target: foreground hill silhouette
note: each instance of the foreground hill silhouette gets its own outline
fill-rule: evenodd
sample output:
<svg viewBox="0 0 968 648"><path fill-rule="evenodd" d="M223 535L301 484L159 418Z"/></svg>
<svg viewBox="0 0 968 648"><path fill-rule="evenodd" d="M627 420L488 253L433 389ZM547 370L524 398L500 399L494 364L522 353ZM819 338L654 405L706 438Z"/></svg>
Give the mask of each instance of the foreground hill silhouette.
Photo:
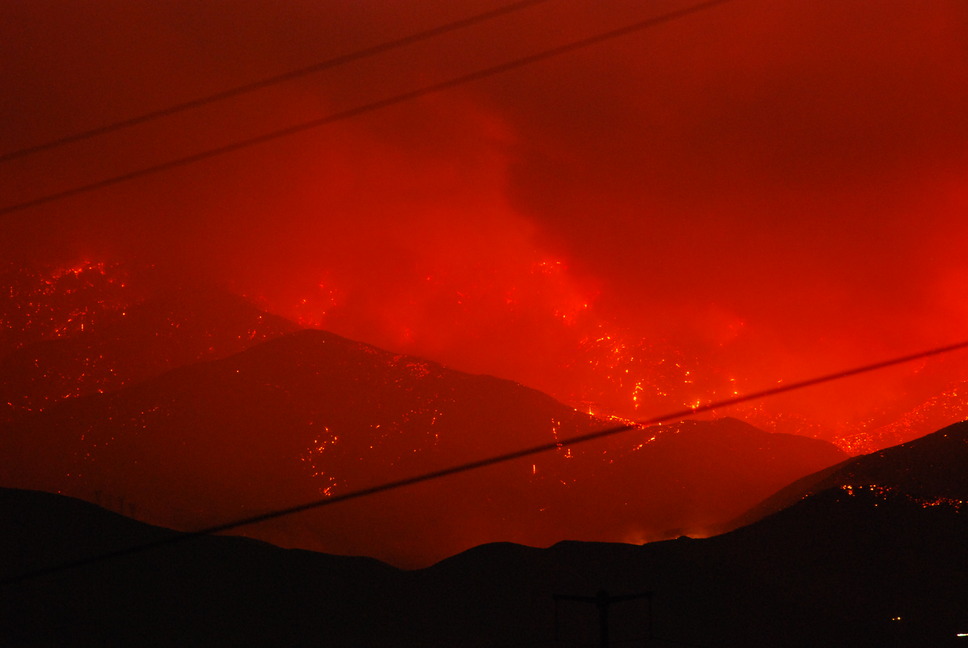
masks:
<svg viewBox="0 0 968 648"><path fill-rule="evenodd" d="M352 645L353 621L363 623L365 606L354 605L362 593L369 604L378 598L378 585L390 581L397 570L371 559L337 557L279 548L253 540L233 537L199 537L187 541L21 582L0 584L0 646L214 646L319 645L320 630L346 645ZM0 489L0 515L5 522L0 533L0 572L3 578L180 536L175 532L141 523L78 500L40 492Z"/></svg>
<svg viewBox="0 0 968 648"><path fill-rule="evenodd" d="M968 519L962 505L951 502L925 507L903 492L831 489L811 496L748 527L713 538L673 540L642 545L566 542L543 550L506 543L480 546L420 571L404 572L374 561L289 550L242 538L204 537L48 575L0 584L0 641L6 645L268 645L356 647L595 645L598 613L591 605L560 601L555 642L555 594L591 596L601 588L614 595L652 591L652 645L753 647L874 646L938 647L962 645L956 634L968 631L968 596L963 579L968 570ZM0 527L0 579L135 543L178 537L173 532L141 524L80 501L44 493L0 489L0 517L18 522ZM643 638L649 627L649 606L640 600L613 605L610 629L614 644Z"/></svg>
<svg viewBox="0 0 968 648"><path fill-rule="evenodd" d="M927 506L968 500L968 421L954 424L915 440L869 454L851 458L843 462L802 478L785 487L732 522L731 528L747 525L785 508L809 496L829 489L846 488L901 493Z"/></svg>
<svg viewBox="0 0 968 648"><path fill-rule="evenodd" d="M200 528L606 427L614 424L576 411L539 392L508 381L457 372L418 358L396 355L322 331L302 331L274 339L227 358L187 366L112 393L75 399L33 414L19 413L0 435L0 485L46 490L77 496L149 522L180 529ZM403 566L421 566L484 542L505 540L544 547L562 539L642 541L698 533L732 518L792 480L845 458L832 444L793 435L768 434L734 419L640 429L602 443L555 451L436 483L428 483L370 499L351 507L341 505L241 530L245 534L287 546L372 556Z"/></svg>

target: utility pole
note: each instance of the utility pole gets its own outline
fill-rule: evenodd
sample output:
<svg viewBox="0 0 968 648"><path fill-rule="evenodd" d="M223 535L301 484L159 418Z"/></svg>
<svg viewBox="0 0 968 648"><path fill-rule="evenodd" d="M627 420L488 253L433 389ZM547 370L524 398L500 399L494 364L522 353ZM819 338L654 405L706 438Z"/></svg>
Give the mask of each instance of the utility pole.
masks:
<svg viewBox="0 0 968 648"><path fill-rule="evenodd" d="M558 639L558 601L570 601L595 604L599 613L599 648L609 648L609 608L613 603L645 598L649 599L649 614L648 625L649 635L651 635L652 618L651 601L653 592L642 592L625 595L611 596L606 590L601 589L594 596L554 595L555 605L555 638Z"/></svg>

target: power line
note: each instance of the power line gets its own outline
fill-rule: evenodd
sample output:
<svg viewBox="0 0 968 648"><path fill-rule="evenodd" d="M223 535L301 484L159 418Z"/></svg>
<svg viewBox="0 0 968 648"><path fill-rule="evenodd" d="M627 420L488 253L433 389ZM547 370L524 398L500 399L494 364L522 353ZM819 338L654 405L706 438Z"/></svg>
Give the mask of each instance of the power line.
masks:
<svg viewBox="0 0 968 648"><path fill-rule="evenodd" d="M0 155L0 163L24 157L72 143L88 139L234 97L370 57L468 27L533 6L544 3L550 0L522 0L498 8L397 39L335 57L304 67L160 109L8 153Z"/></svg>
<svg viewBox="0 0 968 648"><path fill-rule="evenodd" d="M656 417L562 439L374 486L294 506L236 520L192 532L181 533L175 536L33 571L0 580L0 586L10 585L65 571L148 551L231 530L393 490L527 457L560 448L573 446L613 436L637 428L680 420L690 416L831 382L930 357L937 356L968 348L968 340L953 344L816 377L661 415Z"/></svg>
<svg viewBox="0 0 968 648"><path fill-rule="evenodd" d="M582 49L613 39L691 15L734 0L709 0L698 4L585 38L463 75L319 118L166 162L8 206L0 209L0 216L74 196L98 190L124 182L177 168L313 129L328 124L358 116L496 75Z"/></svg>

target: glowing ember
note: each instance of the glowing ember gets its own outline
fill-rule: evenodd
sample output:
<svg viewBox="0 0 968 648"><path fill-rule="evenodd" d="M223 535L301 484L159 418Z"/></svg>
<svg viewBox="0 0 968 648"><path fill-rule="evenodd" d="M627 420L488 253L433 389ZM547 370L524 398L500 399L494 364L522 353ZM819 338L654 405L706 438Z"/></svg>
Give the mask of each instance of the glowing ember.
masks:
<svg viewBox="0 0 968 648"><path fill-rule="evenodd" d="M123 267L102 262L85 262L73 266L36 270L9 264L2 270L0 284L6 286L0 303L0 357L31 342L67 337L88 331L125 314L126 310L140 299L130 287Z"/></svg>
<svg viewBox="0 0 968 648"><path fill-rule="evenodd" d="M102 262L91 262L68 267L41 270L10 266L5 273L10 285L2 301L3 339L5 353L0 354L0 402L6 404L8 414L17 411L39 411L66 399L107 392L184 365L233 353L297 328L292 324L257 310L238 297L200 288L180 289L173 287L151 292L144 286L150 270L140 270L141 286L134 289L124 266Z"/></svg>
<svg viewBox="0 0 968 648"><path fill-rule="evenodd" d="M600 318L590 296L573 290L564 262L547 260L533 264L525 273L531 283L506 283L478 278L466 284L458 276L428 275L425 282L436 300L445 298L452 303L445 315L457 326L476 326L479 318L492 325L486 335L500 335L510 351L506 358L474 355L490 349L493 342L465 347L464 360L483 369L519 366L513 350L530 342L539 329L548 343L547 356L534 365L543 372L521 382L537 385L577 409L598 416L627 420L699 406L741 394L752 382L726 356L730 346L686 349L668 340L639 338ZM167 348L154 351L157 364L152 373L238 351L290 329L265 314L245 315L247 323L230 324L232 315L212 313L209 324L192 323L206 308L204 298L182 302L181 312L164 313L164 330L121 333L123 320L144 320L138 305L148 296L144 288L134 290L123 266L99 261L39 270L8 266L5 272L8 285L1 313L8 379L0 384L0 401L9 410L40 410L63 399L110 391L146 375L111 349L107 338L122 335L132 340L144 335L145 350L166 339ZM878 416L842 420L834 425L776 407L773 403L751 403L731 412L764 429L829 439L851 454L867 452L906 440L968 416L968 407L957 385L899 418L886 409ZM293 312L303 326L356 325L353 294L337 287L337 280L327 274ZM390 335L400 349L420 351L431 341L415 333L426 326L421 321L404 319ZM40 340L76 340L72 350L30 346ZM173 352L181 343L175 338L195 338L194 348ZM428 369L416 364L409 369L419 375Z"/></svg>
<svg viewBox="0 0 968 648"><path fill-rule="evenodd" d="M903 492L895 488L872 484L864 484L862 485L843 485L839 488L850 497L859 497L863 496L882 501L892 498L901 498L926 509L940 507L948 508L960 513L968 505L968 501L949 497L936 497L926 498Z"/></svg>

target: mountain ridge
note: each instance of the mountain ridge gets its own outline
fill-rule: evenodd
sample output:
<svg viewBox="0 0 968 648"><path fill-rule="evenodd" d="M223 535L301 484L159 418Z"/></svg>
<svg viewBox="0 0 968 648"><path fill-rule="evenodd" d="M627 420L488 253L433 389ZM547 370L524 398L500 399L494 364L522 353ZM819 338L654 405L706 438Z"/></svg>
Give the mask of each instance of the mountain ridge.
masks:
<svg viewBox="0 0 968 648"><path fill-rule="evenodd" d="M968 472L963 467L968 464L968 420L945 427L923 437L865 455L850 458L842 462L796 480L726 525L723 530L745 526L788 507L809 496L825 490L850 486L867 487L872 486L901 492L908 496L925 500L968 500Z"/></svg>
<svg viewBox="0 0 968 648"><path fill-rule="evenodd" d="M652 644L738 647L845 645L860 648L900 645L916 648L958 647L968 601L962 577L968 568L968 517L954 506L925 507L897 493L827 489L747 527L714 538L670 540L641 545L568 541L543 549L503 542L479 546L421 570L402 571L376 561L284 549L242 538L203 537L25 581L0 585L0 639L10 645L96 645L204 645L227 641L240 646L275 645L352 647L449 645L457 648L496 645L525 648L560 637L566 646L595 642L598 632L595 606L555 601L556 595L593 597L600 589L619 596L650 592L652 600L628 601L609 610L613 642L642 641L651 627ZM47 564L63 562L64 552L118 547L112 529L131 527L151 540L179 534L129 521L100 508L58 495L0 488L0 517L27 519L16 511L29 510L44 523L0 527L0 580L23 573L23 551L40 555Z"/></svg>
<svg viewBox="0 0 968 648"><path fill-rule="evenodd" d="M200 528L537 445L614 425L563 405L547 395L506 380L462 373L422 359L388 352L326 332L308 330L277 337L228 357L185 366L112 393L64 401L44 412L22 416L1 435L3 485L58 491L106 504L134 517L174 528ZM423 483L406 492L386 494L353 508L333 507L242 531L279 544L340 553L359 553L410 566L426 564L491 539L546 546L563 539L644 541L702 531L716 522L733 517L793 478L839 460L844 455L830 444L810 439L770 435L733 419L638 429L598 442L554 451L452 478L447 484Z"/></svg>

